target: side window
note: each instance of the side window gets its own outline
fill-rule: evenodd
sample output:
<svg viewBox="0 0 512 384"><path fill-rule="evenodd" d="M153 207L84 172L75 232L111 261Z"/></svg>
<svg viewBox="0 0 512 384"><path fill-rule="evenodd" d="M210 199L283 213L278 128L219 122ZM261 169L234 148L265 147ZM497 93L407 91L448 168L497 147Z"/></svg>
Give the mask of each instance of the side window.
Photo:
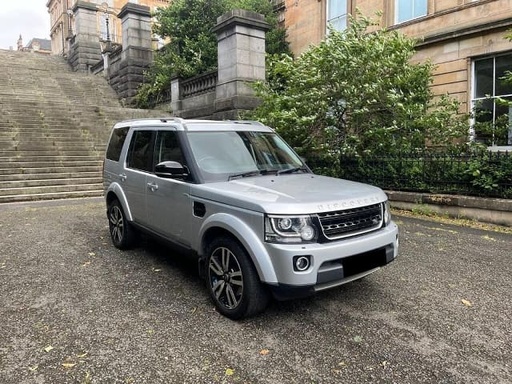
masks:
<svg viewBox="0 0 512 384"><path fill-rule="evenodd" d="M175 161L185 166L185 162L182 150L177 137L177 132L173 131L159 131L157 134L154 156L154 165L166 161Z"/></svg>
<svg viewBox="0 0 512 384"><path fill-rule="evenodd" d="M128 133L130 127L124 127L118 128L113 130L108 147L106 153L106 158L115 161L119 161L122 149Z"/></svg>
<svg viewBox="0 0 512 384"><path fill-rule="evenodd" d="M134 131L130 145L128 154L127 159L127 167L145 171L151 171L151 157L152 149L151 145L153 133L153 131Z"/></svg>

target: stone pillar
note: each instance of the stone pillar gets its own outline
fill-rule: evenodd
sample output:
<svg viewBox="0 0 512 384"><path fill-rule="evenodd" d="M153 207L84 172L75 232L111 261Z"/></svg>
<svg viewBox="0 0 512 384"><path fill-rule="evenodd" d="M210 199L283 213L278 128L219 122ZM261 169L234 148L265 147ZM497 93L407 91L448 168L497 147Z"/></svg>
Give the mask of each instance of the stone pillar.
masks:
<svg viewBox="0 0 512 384"><path fill-rule="evenodd" d="M215 112L214 119L237 119L241 111L254 109L260 101L255 96L251 86L252 82L265 80L265 34L269 27L261 14L244 10L233 10L217 18L217 24L213 31L217 34L218 46L218 80L216 90Z"/></svg>
<svg viewBox="0 0 512 384"><path fill-rule="evenodd" d="M143 82L143 73L149 67L153 60L152 40L151 31L151 15L149 7L128 2L121 10L117 16L121 19L122 27L122 50L120 59L109 66L109 72L108 76L111 84L121 98L126 99L129 103L136 94L138 86Z"/></svg>
<svg viewBox="0 0 512 384"><path fill-rule="evenodd" d="M177 77L171 79L171 111L172 109L174 115L179 116L182 109L181 92L181 78Z"/></svg>
<svg viewBox="0 0 512 384"><path fill-rule="evenodd" d="M87 71L90 67L98 62L101 58L101 49L97 27L97 11L96 4L81 0L78 0L73 7L73 13L75 20L75 35L70 41L68 60L74 71Z"/></svg>

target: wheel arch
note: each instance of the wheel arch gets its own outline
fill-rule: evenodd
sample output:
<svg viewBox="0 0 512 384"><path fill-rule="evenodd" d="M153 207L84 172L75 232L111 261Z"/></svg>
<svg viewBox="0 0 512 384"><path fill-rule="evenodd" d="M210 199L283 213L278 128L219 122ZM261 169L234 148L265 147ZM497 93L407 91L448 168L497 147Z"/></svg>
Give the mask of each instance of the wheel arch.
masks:
<svg viewBox="0 0 512 384"><path fill-rule="evenodd" d="M106 192L105 196L106 206L108 207L114 200L118 200L122 207L126 217L128 221L133 221L132 215L128 205L126 197L123 191L120 186L116 183L111 185Z"/></svg>
<svg viewBox="0 0 512 384"><path fill-rule="evenodd" d="M277 283L277 278L270 256L256 233L245 223L241 220L230 215L224 214L217 214L209 217L202 227L200 237L200 245L198 252L200 258L204 260L207 257L206 252L208 246L214 238L225 236L234 239L248 254L257 272L261 282L268 283Z"/></svg>

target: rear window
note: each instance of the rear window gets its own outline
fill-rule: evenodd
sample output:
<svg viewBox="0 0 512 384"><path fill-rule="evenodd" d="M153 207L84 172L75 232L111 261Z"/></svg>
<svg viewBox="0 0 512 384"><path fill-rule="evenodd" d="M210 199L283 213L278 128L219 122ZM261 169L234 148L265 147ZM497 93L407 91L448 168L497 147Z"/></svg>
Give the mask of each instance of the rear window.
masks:
<svg viewBox="0 0 512 384"><path fill-rule="evenodd" d="M122 149L128 133L130 127L124 127L118 128L113 130L109 144L107 149L106 156L107 159L115 161L119 161Z"/></svg>

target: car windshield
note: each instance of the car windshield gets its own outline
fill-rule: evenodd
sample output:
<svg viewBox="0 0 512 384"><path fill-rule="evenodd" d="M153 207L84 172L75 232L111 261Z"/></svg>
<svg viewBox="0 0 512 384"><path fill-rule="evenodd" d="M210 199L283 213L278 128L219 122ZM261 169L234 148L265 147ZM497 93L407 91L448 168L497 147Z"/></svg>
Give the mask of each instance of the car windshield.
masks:
<svg viewBox="0 0 512 384"><path fill-rule="evenodd" d="M189 132L188 137L192 152L202 176L206 182L224 181L242 177L261 175L270 173L277 174L287 170L288 173L296 171L307 171L305 165L297 155L277 134L268 132L238 131L229 131L201 132Z"/></svg>

